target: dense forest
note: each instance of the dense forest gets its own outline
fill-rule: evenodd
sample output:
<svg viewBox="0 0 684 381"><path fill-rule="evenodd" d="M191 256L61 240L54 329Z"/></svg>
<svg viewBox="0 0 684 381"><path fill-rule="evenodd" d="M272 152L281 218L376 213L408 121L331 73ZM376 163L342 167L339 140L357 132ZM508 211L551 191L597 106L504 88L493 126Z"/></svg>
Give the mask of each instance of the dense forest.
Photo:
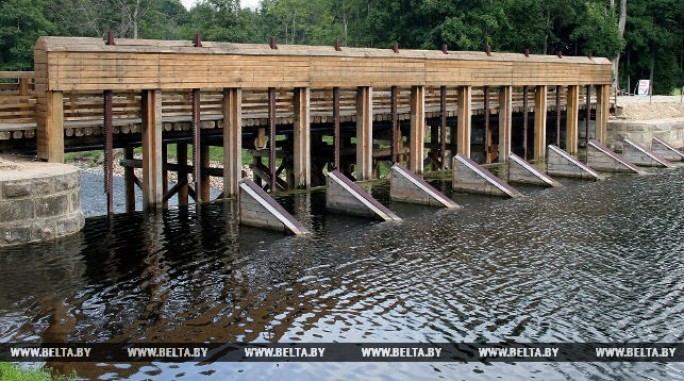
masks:
<svg viewBox="0 0 684 381"><path fill-rule="evenodd" d="M273 34L281 44L331 45L337 38L345 46L389 48L395 40L403 48L438 49L445 43L453 50L483 50L488 44L493 51L521 52L527 48L538 54L554 54L606 56L618 64L620 89L634 89L637 79L654 78L654 92L663 94L684 85L684 7L680 0L367 0L262 0L257 10L241 9L240 0L202 0L189 11L178 0L0 0L0 70L19 70L32 68L32 47L39 35L103 36L110 30L120 37L163 39L190 39L199 32L204 40L266 43Z"/></svg>

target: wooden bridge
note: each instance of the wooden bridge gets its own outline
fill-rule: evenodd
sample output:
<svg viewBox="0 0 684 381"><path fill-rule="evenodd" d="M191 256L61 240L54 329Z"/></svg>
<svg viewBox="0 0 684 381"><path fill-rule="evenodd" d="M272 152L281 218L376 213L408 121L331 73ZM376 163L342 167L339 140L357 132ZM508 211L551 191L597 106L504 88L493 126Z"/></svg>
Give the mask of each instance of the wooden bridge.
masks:
<svg viewBox="0 0 684 381"><path fill-rule="evenodd" d="M264 45L171 41L52 37L41 37L35 47L35 73L0 73L0 148L4 151L35 150L42 160L62 163L65 151L104 149L108 191L111 201L112 148L125 148L127 166L143 165L142 180L127 175L127 197L132 201L133 181L141 185L146 207L159 207L175 193L185 205L189 195L199 201L208 201L209 175L223 176L225 197L235 196L241 175L243 149L253 155L255 172L267 189L320 186L325 166L333 167L358 180L375 178L381 162L407 162L410 170L420 174L428 164L431 169L445 168L456 153L487 162L506 159L513 150L525 158L544 159L546 143L552 142L573 153L578 149L581 117L588 137L590 120L595 138L603 141L609 105L611 66L607 58L554 56L488 52L468 52L354 48ZM223 169L209 168L208 146L223 146ZM178 171L180 182L169 191L165 180L168 169ZM166 146L177 143L178 163L167 163ZM133 160L133 147L142 146L142 162ZM193 146L192 165L186 165L187 146Z"/></svg>

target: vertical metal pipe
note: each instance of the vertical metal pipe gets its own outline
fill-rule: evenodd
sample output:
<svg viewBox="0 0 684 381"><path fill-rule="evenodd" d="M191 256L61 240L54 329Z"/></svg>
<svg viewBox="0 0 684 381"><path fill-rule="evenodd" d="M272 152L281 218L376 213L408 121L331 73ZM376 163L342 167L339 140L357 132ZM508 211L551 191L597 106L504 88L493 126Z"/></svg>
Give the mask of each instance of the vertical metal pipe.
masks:
<svg viewBox="0 0 684 381"><path fill-rule="evenodd" d="M556 146L561 148L561 86L556 86Z"/></svg>
<svg viewBox="0 0 684 381"><path fill-rule="evenodd" d="M399 124L397 107L397 103L398 91L396 86L392 86L390 91L391 103L392 127L392 163L398 163L399 147L399 141L400 137L399 130Z"/></svg>
<svg viewBox="0 0 684 381"><path fill-rule="evenodd" d="M167 169L168 163L168 148L167 144L162 141L162 150L161 154L162 158L162 187L163 199L166 201L163 201L163 207L164 209L168 208L168 200L166 200L166 196L168 192L168 173Z"/></svg>
<svg viewBox="0 0 684 381"><path fill-rule="evenodd" d="M272 87L268 89L268 103L269 129L268 133L269 137L269 167L271 187L269 188L271 192L276 192L276 181L277 177L276 172L276 148L277 150L276 141L276 89Z"/></svg>
<svg viewBox="0 0 684 381"><path fill-rule="evenodd" d="M340 157L341 143L340 118L340 87L333 87L333 108L334 130L334 168L339 170L341 167Z"/></svg>
<svg viewBox="0 0 684 381"><path fill-rule="evenodd" d="M201 169L200 156L201 134L200 96L200 89L192 89L192 113L193 135L193 161L194 171L193 173L195 189L195 193L197 197L197 202L206 201L201 199Z"/></svg>
<svg viewBox="0 0 684 381"><path fill-rule="evenodd" d="M586 88L586 113L585 134L585 146L589 145L588 144L589 138L589 125L591 118L591 85L587 85Z"/></svg>
<svg viewBox="0 0 684 381"><path fill-rule="evenodd" d="M114 206L113 199L113 92L110 90L105 90L103 94L104 108L104 136L105 140L104 155L105 193L107 197L107 213L112 215Z"/></svg>
<svg viewBox="0 0 684 381"><path fill-rule="evenodd" d="M523 86L523 156L526 161L528 158L528 123L529 119L528 112L528 101L527 96L528 92L527 86Z"/></svg>
<svg viewBox="0 0 684 381"><path fill-rule="evenodd" d="M484 114L485 124L484 155L485 163L490 163L489 151L492 143L490 117L489 87L485 85L483 89L484 97Z"/></svg>
<svg viewBox="0 0 684 381"><path fill-rule="evenodd" d="M124 169L125 193L126 212L130 213L135 211L136 204L135 199L135 187L134 172L134 168L130 166L126 166ZM126 147L124 150L124 159L128 160L132 160L134 157L134 151L132 147Z"/></svg>
<svg viewBox="0 0 684 381"><path fill-rule="evenodd" d="M441 168L443 171L446 167L446 141L447 119L447 86L440 86L440 110L441 120L440 141L441 145L440 149L441 159Z"/></svg>

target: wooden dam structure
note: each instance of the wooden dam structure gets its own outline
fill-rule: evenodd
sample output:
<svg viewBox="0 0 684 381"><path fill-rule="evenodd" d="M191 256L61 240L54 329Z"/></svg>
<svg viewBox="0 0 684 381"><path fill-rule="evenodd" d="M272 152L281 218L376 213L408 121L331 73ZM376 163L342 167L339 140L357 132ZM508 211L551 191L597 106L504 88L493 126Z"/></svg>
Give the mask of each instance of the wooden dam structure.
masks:
<svg viewBox="0 0 684 381"><path fill-rule="evenodd" d="M196 41L171 41L114 39L110 36L107 41L98 38L42 37L35 44L34 73L0 73L0 78L16 78L16 83L0 82L0 151L35 152L42 161L63 162L65 152L98 149L105 150L105 184L111 205L113 149L124 148L127 210L134 210L134 183L142 189L145 208L162 208L170 197L177 196L182 206L192 198L198 202L209 201L209 176L223 177L223 197L235 197L240 191L244 155L249 154L257 185L269 191L320 186L326 182L324 172L336 170L356 181L378 178L380 165L402 163L413 173L450 168L455 155L483 163L505 162L513 152L527 160L544 160L549 142L575 155L580 144L580 129L588 143L590 122L595 140L603 143L610 104L611 64L607 58L511 53L434 50L374 49L339 47L278 45L273 38L270 44L240 44ZM223 147L223 168L209 166L209 147ZM177 161L169 161L166 147L176 145ZM178 183L168 188L168 171L177 172ZM142 147L142 159L134 159L134 148ZM142 167L142 178L136 177L132 169Z"/></svg>

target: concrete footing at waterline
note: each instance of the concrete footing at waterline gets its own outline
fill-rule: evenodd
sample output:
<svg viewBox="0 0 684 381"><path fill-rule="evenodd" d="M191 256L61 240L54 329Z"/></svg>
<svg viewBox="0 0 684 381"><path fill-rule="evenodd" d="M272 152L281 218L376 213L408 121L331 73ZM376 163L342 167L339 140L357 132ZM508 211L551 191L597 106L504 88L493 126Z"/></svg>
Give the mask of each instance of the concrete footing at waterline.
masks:
<svg viewBox="0 0 684 381"><path fill-rule="evenodd" d="M309 233L309 230L305 227L272 198L261 188L252 181L246 179L239 182L239 207L240 205L239 215L240 223L244 225L280 231L290 234L300 235Z"/></svg>
<svg viewBox="0 0 684 381"><path fill-rule="evenodd" d="M568 153L554 145L549 145L547 153L547 174L552 176L574 178L598 181L604 179L597 172L585 165Z"/></svg>
<svg viewBox="0 0 684 381"><path fill-rule="evenodd" d="M437 206L449 208L460 208L462 207L430 185L424 180L399 164L394 164L391 169L390 198L394 201L406 202L427 205Z"/></svg>
<svg viewBox="0 0 684 381"><path fill-rule="evenodd" d="M684 152L679 150L669 143L657 137L653 137L651 147L651 151L656 155L668 161L673 162L684 161Z"/></svg>
<svg viewBox="0 0 684 381"><path fill-rule="evenodd" d="M341 213L353 215L379 218L385 221L401 221L401 218L387 208L375 199L369 194L338 171L335 170L327 174L326 187L326 205L327 209Z"/></svg>
<svg viewBox="0 0 684 381"><path fill-rule="evenodd" d="M632 163L639 166L660 167L671 168L672 165L662 158L658 156L642 145L626 137L624 140L622 156L627 160Z"/></svg>
<svg viewBox="0 0 684 381"><path fill-rule="evenodd" d="M630 173L643 174L644 172L632 163L595 140L589 140L587 147L587 165L593 169L601 171L612 172L625 172Z"/></svg>
<svg viewBox="0 0 684 381"><path fill-rule="evenodd" d="M519 183L551 187L558 187L562 185L552 178L518 156L512 153L509 155L508 168L508 182Z"/></svg>
<svg viewBox="0 0 684 381"><path fill-rule="evenodd" d="M69 165L49 163L40 163L9 156L0 158L0 247L18 245L33 242L47 241L79 232L84 227L84 217L80 207L80 173L77 168Z"/></svg>
<svg viewBox="0 0 684 381"><path fill-rule="evenodd" d="M452 160L453 178L452 189L465 192L515 198L523 196L521 193L494 175L485 168L479 165L472 160L458 153Z"/></svg>

